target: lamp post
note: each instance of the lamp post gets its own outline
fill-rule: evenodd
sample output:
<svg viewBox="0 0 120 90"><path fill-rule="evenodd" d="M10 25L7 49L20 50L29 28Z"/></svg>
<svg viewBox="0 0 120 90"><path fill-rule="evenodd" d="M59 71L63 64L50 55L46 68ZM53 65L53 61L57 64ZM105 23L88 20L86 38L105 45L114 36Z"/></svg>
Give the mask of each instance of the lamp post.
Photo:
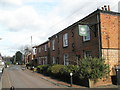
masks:
<svg viewBox="0 0 120 90"><path fill-rule="evenodd" d="M73 79L72 80L73 73L71 71L70 76L70 82L71 82L70 86L72 87Z"/></svg>

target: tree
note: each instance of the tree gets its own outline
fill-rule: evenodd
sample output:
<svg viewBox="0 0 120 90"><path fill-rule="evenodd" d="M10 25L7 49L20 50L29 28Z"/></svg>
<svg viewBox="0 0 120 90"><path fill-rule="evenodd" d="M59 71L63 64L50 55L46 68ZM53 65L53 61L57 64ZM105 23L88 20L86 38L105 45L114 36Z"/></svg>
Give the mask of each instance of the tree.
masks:
<svg viewBox="0 0 120 90"><path fill-rule="evenodd" d="M16 62L19 62L17 63L22 64L22 53L19 51L17 51L15 57Z"/></svg>
<svg viewBox="0 0 120 90"><path fill-rule="evenodd" d="M103 58L99 58L85 57L87 58L82 58L84 59L80 60L80 67L79 74L80 72L79 76L80 74L80 78L85 78L92 79L97 80L95 79L101 78L108 75L110 71L109 69L109 65L105 64L105 60Z"/></svg>

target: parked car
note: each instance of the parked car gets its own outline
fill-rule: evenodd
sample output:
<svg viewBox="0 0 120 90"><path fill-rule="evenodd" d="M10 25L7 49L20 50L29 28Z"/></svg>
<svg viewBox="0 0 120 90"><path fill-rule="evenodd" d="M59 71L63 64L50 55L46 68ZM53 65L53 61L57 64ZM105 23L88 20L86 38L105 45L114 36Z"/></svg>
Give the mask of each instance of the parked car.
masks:
<svg viewBox="0 0 120 90"><path fill-rule="evenodd" d="M4 69L5 65L5 64L1 59L0 62L0 73L2 73Z"/></svg>

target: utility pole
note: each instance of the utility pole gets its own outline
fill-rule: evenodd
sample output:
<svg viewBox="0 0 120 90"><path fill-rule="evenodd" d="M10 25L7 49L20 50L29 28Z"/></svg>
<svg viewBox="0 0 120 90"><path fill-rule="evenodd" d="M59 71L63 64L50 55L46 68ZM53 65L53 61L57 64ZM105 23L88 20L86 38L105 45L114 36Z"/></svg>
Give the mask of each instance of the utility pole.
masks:
<svg viewBox="0 0 120 90"><path fill-rule="evenodd" d="M31 49L32 47L32 35L31 37Z"/></svg>

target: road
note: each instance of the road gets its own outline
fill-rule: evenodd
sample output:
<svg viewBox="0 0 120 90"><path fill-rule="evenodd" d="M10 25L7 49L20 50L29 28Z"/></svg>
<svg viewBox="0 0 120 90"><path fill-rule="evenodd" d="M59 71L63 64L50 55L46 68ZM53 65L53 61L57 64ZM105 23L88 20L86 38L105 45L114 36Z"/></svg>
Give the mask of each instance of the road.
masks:
<svg viewBox="0 0 120 90"><path fill-rule="evenodd" d="M13 66L12 66L4 70L4 72L2 76L2 88L11 88L9 87L14 86L16 88L60 88L62 87L53 84L45 80L40 78L39 76L34 74L34 73L27 70L21 70L21 66L15 65Z"/></svg>

